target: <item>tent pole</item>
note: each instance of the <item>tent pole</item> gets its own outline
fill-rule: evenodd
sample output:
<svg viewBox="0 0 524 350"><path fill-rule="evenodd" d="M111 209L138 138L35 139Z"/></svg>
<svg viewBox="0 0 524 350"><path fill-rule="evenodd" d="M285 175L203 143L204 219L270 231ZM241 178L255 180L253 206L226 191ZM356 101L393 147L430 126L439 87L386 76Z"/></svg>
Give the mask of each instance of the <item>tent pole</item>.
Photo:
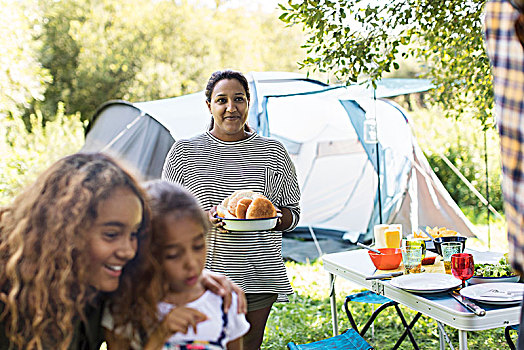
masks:
<svg viewBox="0 0 524 350"><path fill-rule="evenodd" d="M382 212L381 197L381 190L380 171L379 152L379 147L377 142L376 146L376 150L377 168L378 190L378 196L379 216L379 224L383 224Z"/></svg>
<svg viewBox="0 0 524 350"><path fill-rule="evenodd" d="M140 118L144 117L146 113L144 111L140 111L142 112L132 121L126 125L124 129L119 132L109 143L100 150L100 152L104 152L111 148L115 142L119 140L125 133L137 123Z"/></svg>
<svg viewBox="0 0 524 350"><path fill-rule="evenodd" d="M488 158L487 151L488 153L487 144L487 131L488 130L484 129L484 140L485 152L484 156L485 164L486 186L486 197L487 205L486 203L487 213L487 218L488 240L488 249L490 249L490 220L489 199L489 185L488 164Z"/></svg>
<svg viewBox="0 0 524 350"><path fill-rule="evenodd" d="M376 136L377 140L376 147L377 172L378 186L378 196L379 216L379 224L383 224L381 196L381 189L380 172L379 151L378 131L378 127L376 111L376 89L373 89L374 104L375 110L374 116L376 125Z"/></svg>

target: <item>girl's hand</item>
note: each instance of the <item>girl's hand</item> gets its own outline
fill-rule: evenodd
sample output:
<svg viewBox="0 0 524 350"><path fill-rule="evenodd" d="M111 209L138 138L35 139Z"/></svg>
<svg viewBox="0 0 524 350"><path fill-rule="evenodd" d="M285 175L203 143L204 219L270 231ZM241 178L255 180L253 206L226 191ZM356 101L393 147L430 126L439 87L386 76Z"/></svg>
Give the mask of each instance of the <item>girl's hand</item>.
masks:
<svg viewBox="0 0 524 350"><path fill-rule="evenodd" d="M217 210L217 206L213 206L208 212L208 215L209 219L213 226L217 228L219 232L224 233L228 233L230 232L222 227L226 224L220 219L220 218L216 216Z"/></svg>
<svg viewBox="0 0 524 350"><path fill-rule="evenodd" d="M207 320L207 316L204 314L194 309L183 306L173 308L167 315L166 315L157 328L151 335L147 343L144 348L145 350L154 349L160 349L165 342L175 333L180 332L186 334L191 326L196 334L196 325L203 321Z"/></svg>
<svg viewBox="0 0 524 350"><path fill-rule="evenodd" d="M240 287L230 280L229 280L227 276L204 269L201 276L202 278L202 282L205 288L218 295L223 297L224 301L224 311L227 313L231 305L232 299L232 292L234 291L238 296L238 306L237 313L247 314L247 303L244 291Z"/></svg>

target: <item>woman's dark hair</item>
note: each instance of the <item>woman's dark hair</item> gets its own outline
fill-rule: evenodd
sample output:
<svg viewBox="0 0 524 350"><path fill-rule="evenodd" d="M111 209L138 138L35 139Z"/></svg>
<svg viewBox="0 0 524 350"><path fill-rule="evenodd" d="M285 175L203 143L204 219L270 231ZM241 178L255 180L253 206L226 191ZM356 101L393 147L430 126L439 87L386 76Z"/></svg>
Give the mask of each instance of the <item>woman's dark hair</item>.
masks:
<svg viewBox="0 0 524 350"><path fill-rule="evenodd" d="M195 197L185 189L179 186L164 180L153 180L145 183L144 187L149 198L149 203L151 210L152 233L151 234L151 245L153 256L157 259L163 255L162 252L165 242L165 234L166 230L165 223L165 218L167 214L174 214L177 219L188 218L201 225L206 233L210 227L210 223L206 214L200 207Z"/></svg>
<svg viewBox="0 0 524 350"><path fill-rule="evenodd" d="M214 72L209 79L206 88L205 93L207 101L210 102L211 100L211 96L215 86L219 81L224 80L228 80L235 79L239 81L244 88L246 92L246 96L249 102L250 98L249 85L247 80L245 76L240 72L227 69L228 70L223 70Z"/></svg>
<svg viewBox="0 0 524 350"><path fill-rule="evenodd" d="M211 103L211 98L214 88L219 81L224 80L228 80L235 79L240 82L245 90L248 101L250 101L250 97L249 86L248 82L245 76L240 72L228 69L225 70L217 71L212 74L207 83L205 91L206 100ZM210 125L209 130L213 130L214 122L213 117L211 117L211 121ZM246 131L253 131L246 123L245 128Z"/></svg>

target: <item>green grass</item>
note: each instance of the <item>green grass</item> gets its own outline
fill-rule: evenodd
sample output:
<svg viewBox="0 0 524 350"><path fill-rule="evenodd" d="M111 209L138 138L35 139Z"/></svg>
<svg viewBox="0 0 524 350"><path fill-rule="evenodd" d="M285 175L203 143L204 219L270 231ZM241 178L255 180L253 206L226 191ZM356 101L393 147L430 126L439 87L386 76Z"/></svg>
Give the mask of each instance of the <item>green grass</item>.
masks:
<svg viewBox="0 0 524 350"><path fill-rule="evenodd" d="M328 292L328 275L323 269L321 262L317 261L309 264L286 263L291 281L295 293L290 299L290 303L280 303L274 305L266 328L265 337L262 349L285 349L288 342L292 341L303 344L332 336L331 314ZM404 329L395 311L391 308L382 312L375 322L374 338L370 329L366 335L366 340L377 349L391 349ZM468 332L468 343L469 349L508 349L504 336L504 328L490 330L477 332ZM439 345L439 336L436 322L428 317L422 316L413 329L414 336L421 349L437 349ZM355 285L338 277L335 285L337 296L337 303L339 319L339 331L351 328L343 307L344 296L361 290ZM363 325L372 312L371 305L353 303L351 311L359 326ZM455 348L458 348L458 331L450 327L444 326ZM409 322L416 313L406 308L402 307L403 312ZM412 345L408 339L402 343L400 349L412 349ZM514 342L516 342L516 332L512 332Z"/></svg>

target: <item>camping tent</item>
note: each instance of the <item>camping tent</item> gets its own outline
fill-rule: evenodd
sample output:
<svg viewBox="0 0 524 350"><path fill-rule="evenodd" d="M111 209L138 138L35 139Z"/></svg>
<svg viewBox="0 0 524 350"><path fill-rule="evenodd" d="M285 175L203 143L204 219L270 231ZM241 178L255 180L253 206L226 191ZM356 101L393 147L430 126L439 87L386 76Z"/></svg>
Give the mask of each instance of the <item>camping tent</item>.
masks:
<svg viewBox="0 0 524 350"><path fill-rule="evenodd" d="M430 167L411 132L406 112L386 97L427 90L432 86L428 81L395 79L382 81L375 90L360 86L330 86L295 73L248 73L251 95L250 113L247 121L259 134L278 139L284 144L294 161L302 194L302 212L299 228L316 231L321 230L337 232L354 241L369 236L375 223L401 222L405 233L426 226L445 226L468 236L474 235L472 225L461 212ZM106 151L115 155L148 179L160 177L163 160L174 140L192 137L207 129L210 119L203 91L193 94L167 99L137 103L110 101L102 105L95 114L87 132L84 151ZM378 144L372 141L374 125Z"/></svg>

